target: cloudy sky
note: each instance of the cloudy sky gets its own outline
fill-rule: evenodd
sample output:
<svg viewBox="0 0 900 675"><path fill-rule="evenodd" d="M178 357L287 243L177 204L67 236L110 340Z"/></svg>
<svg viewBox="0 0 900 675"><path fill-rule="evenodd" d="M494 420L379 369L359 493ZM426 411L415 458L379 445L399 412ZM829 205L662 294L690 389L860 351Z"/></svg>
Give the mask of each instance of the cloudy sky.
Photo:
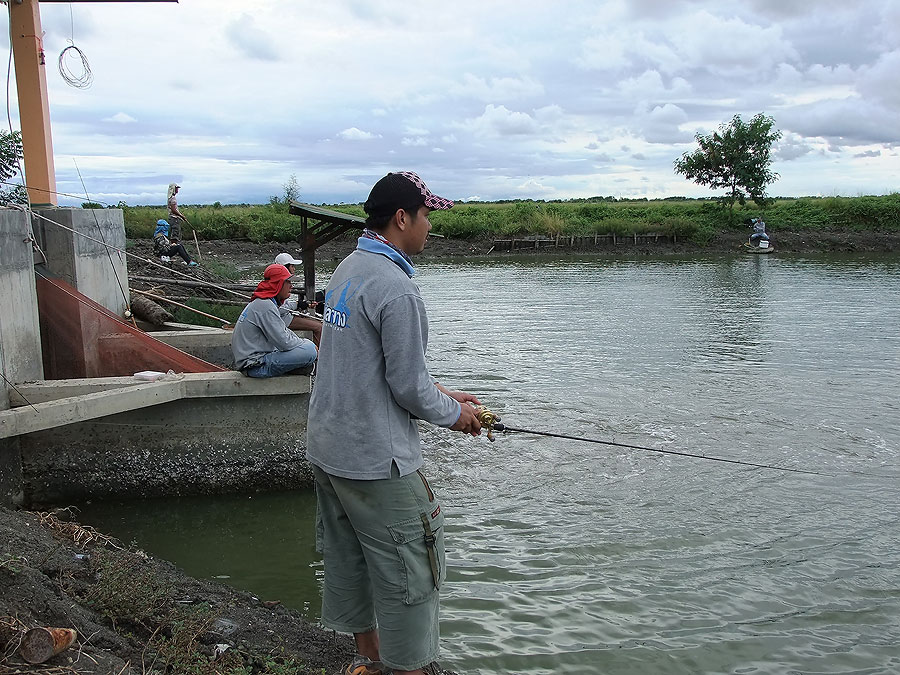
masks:
<svg viewBox="0 0 900 675"><path fill-rule="evenodd" d="M783 133L773 168L781 175L769 194L790 196L883 194L900 190L900 3L895 0L701 0L470 0L403 2L384 0L185 0L175 3L41 4L58 191L84 195L77 166L94 201L162 204L169 181L182 183L181 203L265 202L295 173L305 202L362 202L373 182L389 170L415 169L436 193L456 199L707 196L713 194L673 173L673 160L695 147L694 133L707 133L739 113L745 120L760 112L772 116ZM89 89L72 88L61 78L56 61L71 41L85 54L94 78ZM8 90L14 128L19 128L14 84ZM70 49L69 69L80 74L81 64ZM61 198L60 204L80 204L80 198Z"/></svg>

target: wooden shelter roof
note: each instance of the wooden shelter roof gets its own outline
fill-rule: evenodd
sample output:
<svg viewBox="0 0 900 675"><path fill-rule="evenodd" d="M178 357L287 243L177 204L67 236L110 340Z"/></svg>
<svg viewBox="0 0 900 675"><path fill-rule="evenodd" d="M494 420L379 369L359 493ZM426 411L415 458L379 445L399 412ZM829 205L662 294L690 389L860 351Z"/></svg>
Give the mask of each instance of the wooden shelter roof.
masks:
<svg viewBox="0 0 900 675"><path fill-rule="evenodd" d="M289 208L289 214L301 216L303 225L302 250L306 251L310 246L314 249L342 234L353 229L364 229L365 218L303 203L291 200ZM307 235L312 235L311 239L307 239ZM310 224L309 220L316 221Z"/></svg>
<svg viewBox="0 0 900 675"><path fill-rule="evenodd" d="M362 230L365 225L365 218L290 200L289 213L301 217L301 258L303 262L304 283L305 293L308 300L312 300L315 296L315 252L317 248L337 237L351 230Z"/></svg>

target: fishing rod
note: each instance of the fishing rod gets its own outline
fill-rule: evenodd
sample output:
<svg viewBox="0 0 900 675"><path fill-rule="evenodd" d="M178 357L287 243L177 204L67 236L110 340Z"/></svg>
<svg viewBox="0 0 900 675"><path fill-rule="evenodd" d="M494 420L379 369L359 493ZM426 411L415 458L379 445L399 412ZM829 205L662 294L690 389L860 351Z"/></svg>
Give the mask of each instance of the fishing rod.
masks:
<svg viewBox="0 0 900 675"><path fill-rule="evenodd" d="M556 433L514 427L501 423L494 423L493 430L503 432L516 432L586 442L631 449L688 457L774 470L821 476L834 477L833 475L816 471L743 461L734 459L690 453L682 451L669 450L596 439Z"/></svg>
<svg viewBox="0 0 900 675"><path fill-rule="evenodd" d="M773 470L829 477L836 477L835 475L817 471L772 465L707 455L696 454L683 451L670 450L571 435L552 432L534 430L515 427L501 423L499 416L483 406L476 406L477 415L482 425L487 431L487 438L493 442L493 431L504 432L515 432L605 445L617 447L707 460ZM882 477L855 471L850 471L850 473L874 477Z"/></svg>

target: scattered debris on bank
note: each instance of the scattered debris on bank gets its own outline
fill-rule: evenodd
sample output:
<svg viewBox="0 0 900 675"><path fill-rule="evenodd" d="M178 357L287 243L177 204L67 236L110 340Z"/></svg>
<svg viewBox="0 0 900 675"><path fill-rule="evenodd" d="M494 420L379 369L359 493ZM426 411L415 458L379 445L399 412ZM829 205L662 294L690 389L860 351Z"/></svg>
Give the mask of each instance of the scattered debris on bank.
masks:
<svg viewBox="0 0 900 675"><path fill-rule="evenodd" d="M172 565L71 520L68 509L45 513L11 510L0 506L0 675L35 673L55 675L332 675L348 662L353 650L352 638L314 625L273 598L259 598L214 581L193 579ZM22 658L21 645L27 632L36 628L63 629L55 634L63 638L72 630L78 633L73 642L39 665L31 665ZM442 669L439 675L456 675Z"/></svg>
<svg viewBox="0 0 900 675"><path fill-rule="evenodd" d="M111 538L52 513L14 512L0 507L0 675L40 672L46 675L81 674L126 675L174 673L237 675L263 674L296 675L334 673L352 652L352 639L310 624L295 611L284 608L274 599L261 599L218 583L190 578L172 565L122 545ZM77 630L77 640L40 666L31 666L23 660L20 649L23 636L32 628L60 628Z"/></svg>

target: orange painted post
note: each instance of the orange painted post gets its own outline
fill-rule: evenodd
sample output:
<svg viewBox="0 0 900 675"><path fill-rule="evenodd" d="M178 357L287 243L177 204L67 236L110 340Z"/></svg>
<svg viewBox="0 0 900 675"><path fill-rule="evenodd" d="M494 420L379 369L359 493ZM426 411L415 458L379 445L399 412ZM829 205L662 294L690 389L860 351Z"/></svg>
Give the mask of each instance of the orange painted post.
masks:
<svg viewBox="0 0 900 675"><path fill-rule="evenodd" d="M50 123L49 105L38 0L9 1L10 28L15 66L21 128L24 151L25 175L30 200L33 205L54 206L58 205Z"/></svg>

